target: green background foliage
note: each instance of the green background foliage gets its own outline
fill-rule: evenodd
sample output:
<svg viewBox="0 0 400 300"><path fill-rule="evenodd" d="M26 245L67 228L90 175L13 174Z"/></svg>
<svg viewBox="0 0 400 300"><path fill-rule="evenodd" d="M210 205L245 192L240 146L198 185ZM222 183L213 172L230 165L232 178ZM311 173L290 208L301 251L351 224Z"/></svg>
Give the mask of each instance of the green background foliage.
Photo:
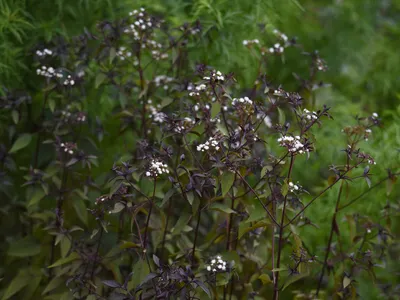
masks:
<svg viewBox="0 0 400 300"><path fill-rule="evenodd" d="M257 76L257 61L242 44L242 40L257 38L268 43L272 37L260 29L263 23L268 28L276 28L288 35L297 37L306 52L317 49L329 68L320 78L331 86L318 90L315 96L316 106L330 105L334 120L326 121L323 127L314 133L318 141L316 152L309 160L301 159L292 176L301 179L302 185L312 193L327 185L328 179L327 165L342 160L341 150L345 147L345 138L341 131L344 125L353 123L355 116L370 114L375 111L383 118L382 129L375 130L369 142L363 142L362 148L373 156L377 163L373 170L372 184L385 176L387 168L398 170L400 158L400 52L400 1L354 0L350 1L274 0L263 1L221 0L157 0L151 1L97 0L0 0L0 86L8 89L27 90L32 96L33 115L39 116L43 92L35 72L33 54L38 47L60 37L70 40L86 28L93 31L100 20L114 20L141 6L162 16L174 25L199 20L202 25L201 37L188 53L188 60L191 65L201 62L227 73L235 72L240 87L250 87ZM0 269L2 296L6 300L16 293L22 299L34 294L40 283L42 261L37 257L43 243L50 243L50 238L42 232L36 232L34 237L19 238L15 236L23 232L25 224L21 224L21 214L28 198L33 205L45 196L36 190L17 194L5 187L0 201L3 211L0 223L1 233L0 258L2 262ZM118 135L115 119L107 119L108 113L121 104L110 100L106 89L96 89L94 81L83 107L90 116L102 119L106 134L98 146L102 158L92 174L99 184L104 182L113 163L129 157L129 147L136 142L132 135ZM299 234L310 251L322 256L330 226L330 219L339 188L335 188L312 206L309 212L318 228L299 229ZM267 76L274 84L283 83L286 90L294 88L297 82L292 72L302 75L308 73L308 62L302 57L289 50L281 61L271 61L267 69ZM372 197L366 196L353 207L352 211L377 217L388 201L398 201L399 193L396 189L389 195L390 187L383 185L378 187ZM19 168L31 164L35 137L23 136L19 145L10 146L18 157L17 173L24 174ZM362 274L357 283L357 290L361 299L377 299L380 290L367 274ZM90 204L88 195L86 200L74 202L70 209L81 213L69 222L87 225L92 221L86 211ZM394 285L398 284L399 263L394 261L377 271L377 276ZM344 244L352 244L351 223L344 213L339 216ZM346 196L351 199L369 187L366 183L350 190ZM117 240L117 235L107 235L106 245L111 249ZM397 216L392 225L392 234L398 239L399 221ZM66 238L59 243L66 253L70 246ZM26 262L17 258L28 258L28 265L34 266L29 272L25 272ZM5 127L1 126L1 135L9 144ZM17 175L13 185L19 186L24 182ZM57 263L69 263L75 258L70 256ZM281 298L292 297L291 291L286 291ZM39 164L43 164L50 159L43 155ZM62 285L55 276L54 288ZM267 140L271 145L275 143L275 136ZM43 214L37 217L43 220L51 217ZM13 264L13 270L7 270L7 264ZM138 273L146 274L146 270L137 270ZM14 210L8 211L11 202ZM53 290L50 283L47 291ZM310 108L313 103L305 103Z"/></svg>

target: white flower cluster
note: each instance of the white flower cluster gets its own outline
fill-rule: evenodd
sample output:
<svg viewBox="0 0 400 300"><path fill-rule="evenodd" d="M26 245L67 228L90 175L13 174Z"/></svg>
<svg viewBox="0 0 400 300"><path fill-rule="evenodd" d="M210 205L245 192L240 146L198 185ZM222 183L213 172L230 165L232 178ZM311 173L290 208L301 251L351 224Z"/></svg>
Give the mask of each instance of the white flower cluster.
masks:
<svg viewBox="0 0 400 300"><path fill-rule="evenodd" d="M194 91L189 93L189 96L199 96L201 91L204 91L206 89L206 85L205 84L201 84L197 86L195 86L189 85L187 89L189 90L187 91L192 91L194 88Z"/></svg>
<svg viewBox="0 0 400 300"><path fill-rule="evenodd" d="M227 268L227 262L223 260L222 260L221 256L216 256L216 258L212 259L210 262L210 264L206 266L206 270L213 273L218 272L225 272Z"/></svg>
<svg viewBox="0 0 400 300"><path fill-rule="evenodd" d="M269 48L269 52L271 53L275 53L282 54L284 51L284 47L279 43L275 43L274 46Z"/></svg>
<svg viewBox="0 0 400 300"><path fill-rule="evenodd" d="M325 71L327 70L327 66L323 60L319 58L317 58L316 61L316 65L318 70L321 71Z"/></svg>
<svg viewBox="0 0 400 300"><path fill-rule="evenodd" d="M296 137L290 136L283 136L277 140L280 144L282 147L286 147L287 148L289 152L294 153L298 152L296 153L302 154L309 151L306 147L305 149L304 146L300 141L300 136L294 136Z"/></svg>
<svg viewBox="0 0 400 300"><path fill-rule="evenodd" d="M145 48L147 44L148 49L149 48L155 49L159 48L157 49L162 49L162 44L155 41L155 40L148 39L144 42L146 42L146 45L142 45L142 48Z"/></svg>
<svg viewBox="0 0 400 300"><path fill-rule="evenodd" d="M368 164L371 164L376 165L376 162L371 158L367 160Z"/></svg>
<svg viewBox="0 0 400 300"><path fill-rule="evenodd" d="M289 191L292 192L298 191L300 188L300 186L293 183L294 182L289 182Z"/></svg>
<svg viewBox="0 0 400 300"><path fill-rule="evenodd" d="M210 122L215 123L219 123L217 124L221 123L221 119L217 117L213 118L210 118Z"/></svg>
<svg viewBox="0 0 400 300"><path fill-rule="evenodd" d="M116 54L121 60L125 60L126 57L130 57L132 56L132 52L128 51L126 51L126 47L122 47L124 46L120 47L116 53Z"/></svg>
<svg viewBox="0 0 400 300"><path fill-rule="evenodd" d="M188 117L185 117L181 123L174 128L174 131L177 133L182 133L187 129L194 125L196 123L195 120L192 119Z"/></svg>
<svg viewBox="0 0 400 300"><path fill-rule="evenodd" d="M48 55L50 55L50 57L53 53L52 51L46 48L42 51L38 50L36 51L36 55L40 57L44 57Z"/></svg>
<svg viewBox="0 0 400 300"><path fill-rule="evenodd" d="M81 112L79 112L78 114L77 112L76 120L77 122L81 122L82 123L86 121L86 117L85 113Z"/></svg>
<svg viewBox="0 0 400 300"><path fill-rule="evenodd" d="M310 120L314 120L313 119L315 120L318 119L318 116L316 112L315 111L311 112L309 110L305 109L303 111L303 115L306 119Z"/></svg>
<svg viewBox="0 0 400 300"><path fill-rule="evenodd" d="M106 201L107 200L109 200L109 197L104 195L105 196L101 196L96 199L95 204L96 205L97 205Z"/></svg>
<svg viewBox="0 0 400 300"><path fill-rule="evenodd" d="M221 72L219 71L217 71L213 70L210 77L206 76L202 78L205 80L209 80L220 81L224 81L225 79L225 78Z"/></svg>
<svg viewBox="0 0 400 300"><path fill-rule="evenodd" d="M43 76L49 78L57 77L58 78L62 78L63 76L63 74L52 67L40 66L42 67L36 70L37 75Z"/></svg>
<svg viewBox="0 0 400 300"><path fill-rule="evenodd" d="M258 39L254 39L252 40L243 40L242 44L245 46L247 46L255 44L259 44L259 40Z"/></svg>
<svg viewBox="0 0 400 300"><path fill-rule="evenodd" d="M149 177L156 177L164 173L169 173L168 166L160 161L153 159L149 167L148 171L146 171L146 176Z"/></svg>
<svg viewBox="0 0 400 300"><path fill-rule="evenodd" d="M369 135L372 133L372 130L368 128L365 130L364 139L365 141L369 141L368 140Z"/></svg>
<svg viewBox="0 0 400 300"><path fill-rule="evenodd" d="M163 85L164 90L168 90L168 83L172 82L174 79L174 78L166 76L167 75L159 75L154 78L154 82L157 88L158 87L162 85Z"/></svg>
<svg viewBox="0 0 400 300"><path fill-rule="evenodd" d="M67 111L63 111L65 110L61 111L61 114L63 118L67 118L71 117L71 112Z"/></svg>
<svg viewBox="0 0 400 300"><path fill-rule="evenodd" d="M206 151L210 150L210 148L214 148L217 152L220 149L219 144L219 143L214 137L210 137L206 143L198 145L197 147L197 151L205 152Z"/></svg>
<svg viewBox="0 0 400 300"><path fill-rule="evenodd" d="M374 119L377 119L378 117L378 115L375 111L372 115L373 120Z"/></svg>
<svg viewBox="0 0 400 300"><path fill-rule="evenodd" d="M274 95L280 97L288 96L287 95L287 93L281 88L277 88L279 89L274 90Z"/></svg>
<svg viewBox="0 0 400 300"><path fill-rule="evenodd" d="M158 60L167 59L169 57L168 53L162 52L158 50L152 50L151 53L153 58L158 61Z"/></svg>
<svg viewBox="0 0 400 300"><path fill-rule="evenodd" d="M69 85L73 86L75 83L75 82L72 78L70 74L69 76L68 74L67 79L64 80L63 84L65 85Z"/></svg>
<svg viewBox="0 0 400 300"><path fill-rule="evenodd" d="M191 34L194 35L195 35L201 32L200 28L191 28L190 31Z"/></svg>
<svg viewBox="0 0 400 300"><path fill-rule="evenodd" d="M182 26L181 25L180 30L185 31L187 30L191 35L195 35L201 32L200 28L199 28L195 26L194 26L190 28L189 28L185 26Z"/></svg>
<svg viewBox="0 0 400 300"><path fill-rule="evenodd" d="M285 47L289 46L288 45L288 38L286 35L275 29L273 32L279 38L281 42L278 42L268 49L268 52L272 54L282 54L284 51ZM264 54L263 52L262 54Z"/></svg>
<svg viewBox="0 0 400 300"><path fill-rule="evenodd" d="M76 148L75 144L71 143L60 143L60 147L62 151L66 152L71 155L74 153L73 149Z"/></svg>
<svg viewBox="0 0 400 300"><path fill-rule="evenodd" d="M144 8L140 8L140 10L134 10L128 14L130 15L128 16L135 17L136 17L136 21L132 24L129 25L129 27L125 28L124 32L133 34L135 40L139 40L140 38L140 32L142 32L153 27L154 25L152 22L151 18L149 17L146 18L145 14L145 10Z"/></svg>
<svg viewBox="0 0 400 300"><path fill-rule="evenodd" d="M150 105L149 107L151 115L154 121L155 122L159 123L163 123L166 120L167 116L165 113L161 112L158 111L154 106ZM148 100L148 103L151 103L151 100ZM160 108L160 105L157 105L158 108Z"/></svg>
<svg viewBox="0 0 400 300"><path fill-rule="evenodd" d="M232 101L232 105L234 106L240 104L248 105L252 105L253 103L254 102L247 97L243 97L245 98L238 98L240 99L234 98Z"/></svg>
<svg viewBox="0 0 400 300"><path fill-rule="evenodd" d="M280 30L275 29L274 28L273 33L276 35L284 42L286 43L288 41L288 37L284 34L279 31Z"/></svg>

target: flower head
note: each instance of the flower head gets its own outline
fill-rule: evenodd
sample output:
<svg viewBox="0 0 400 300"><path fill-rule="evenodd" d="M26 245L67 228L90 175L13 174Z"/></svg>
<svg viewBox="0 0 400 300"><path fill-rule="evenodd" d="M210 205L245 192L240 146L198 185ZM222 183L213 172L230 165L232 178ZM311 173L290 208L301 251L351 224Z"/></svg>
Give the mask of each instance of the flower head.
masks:
<svg viewBox="0 0 400 300"><path fill-rule="evenodd" d="M153 159L151 162L149 167L145 174L146 174L147 177L156 177L163 174L164 173L169 173L168 166L160 161Z"/></svg>
<svg viewBox="0 0 400 300"><path fill-rule="evenodd" d="M222 259L221 256L216 256L215 258L211 259L209 264L206 266L206 270L209 272L213 273L222 272L226 272L228 267L227 264L227 262Z"/></svg>

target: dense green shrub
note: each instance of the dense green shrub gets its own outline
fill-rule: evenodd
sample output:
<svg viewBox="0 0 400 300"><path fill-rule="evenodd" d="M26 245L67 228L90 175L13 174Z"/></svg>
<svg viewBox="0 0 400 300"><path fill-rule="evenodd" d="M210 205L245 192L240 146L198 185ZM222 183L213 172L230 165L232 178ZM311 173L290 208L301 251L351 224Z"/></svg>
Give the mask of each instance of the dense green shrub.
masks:
<svg viewBox="0 0 400 300"><path fill-rule="evenodd" d="M2 297L20 299L110 299L185 298L264 299L296 297L300 299L335 295L340 298L384 296L388 298L397 296L397 230L398 192L393 188L398 170L399 111L383 112L385 123L377 113L362 111L358 103L350 103L335 84L332 88L320 81L323 71L331 72L322 58L308 47L265 24L243 37L235 36L240 24L223 4L203 2L185 3L166 17L180 19L188 12L205 21L174 26L160 19L161 12L172 4L167 1L155 17L139 10L127 18L100 22L94 29L74 38L58 37L31 48L32 62L29 92L3 89L1 100L1 221ZM251 16L260 7L233 2ZM222 33L231 33L225 42ZM221 19L216 27L213 18ZM231 45L223 51L217 47ZM159 165L161 174L154 173Z"/></svg>

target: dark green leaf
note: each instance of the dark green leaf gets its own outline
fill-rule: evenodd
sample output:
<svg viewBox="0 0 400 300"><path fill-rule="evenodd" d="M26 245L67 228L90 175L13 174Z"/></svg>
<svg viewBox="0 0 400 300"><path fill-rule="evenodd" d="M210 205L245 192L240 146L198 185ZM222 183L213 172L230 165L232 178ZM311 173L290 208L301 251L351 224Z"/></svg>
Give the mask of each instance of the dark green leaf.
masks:
<svg viewBox="0 0 400 300"><path fill-rule="evenodd" d="M10 256L25 257L33 256L39 254L41 250L41 245L32 237L27 237L25 238L11 243L7 254Z"/></svg>
<svg viewBox="0 0 400 300"><path fill-rule="evenodd" d="M8 286L2 298L2 300L6 300L10 298L15 294L24 288L29 283L28 276L26 276L26 273L22 271L20 271L14 278Z"/></svg>
<svg viewBox="0 0 400 300"><path fill-rule="evenodd" d="M222 174L221 182L221 186L222 196L225 196L229 191L232 186L233 183L235 178L235 174L229 171Z"/></svg>
<svg viewBox="0 0 400 300"><path fill-rule="evenodd" d="M51 268L63 265L67 263L71 262L80 258L80 257L76 252L72 252L68 257L62 258L58 260L47 268Z"/></svg>
<svg viewBox="0 0 400 300"><path fill-rule="evenodd" d="M9 153L14 153L21 149L22 149L28 146L31 141L32 137L31 134L21 134L14 143L10 150L9 149Z"/></svg>

